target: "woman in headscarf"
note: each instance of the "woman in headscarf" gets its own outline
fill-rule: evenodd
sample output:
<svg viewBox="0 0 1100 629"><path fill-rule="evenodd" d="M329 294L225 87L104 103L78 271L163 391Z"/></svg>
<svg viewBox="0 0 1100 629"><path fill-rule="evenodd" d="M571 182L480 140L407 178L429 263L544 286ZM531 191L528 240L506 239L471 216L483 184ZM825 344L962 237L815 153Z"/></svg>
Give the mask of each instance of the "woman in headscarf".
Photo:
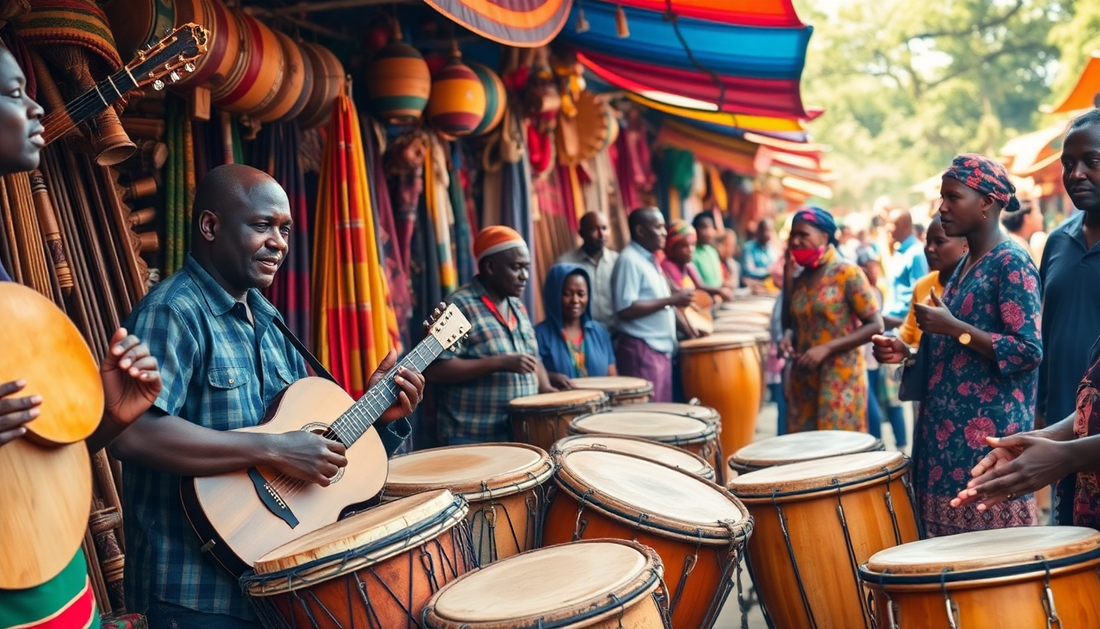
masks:
<svg viewBox="0 0 1100 629"><path fill-rule="evenodd" d="M927 371L914 434L914 483L919 517L928 536L949 535L968 531L1035 524L1037 515L1034 495L1008 496L1008 500L980 512L973 504L953 509L949 502L965 487L970 471L987 452L986 437L1008 435L1033 428L1038 369L1041 360L1039 276L1029 254L1000 230L999 219L1002 210L1014 211L1020 206L1003 165L978 154L958 155L942 177L940 223L947 236L965 237L969 250L944 287L942 297L933 288L927 304L914 304L916 321L925 338L920 345ZM915 350L898 339L875 336L875 356L883 363L914 363Z"/></svg>
<svg viewBox="0 0 1100 629"><path fill-rule="evenodd" d="M842 258L836 248L836 225L832 216L820 208L808 207L799 210L793 217L789 241L789 254L802 270L798 277L785 279L790 289L790 329L786 330L780 345L782 354L793 362L787 384L787 432L832 429L866 431L867 387L866 367L861 347L883 331L883 323L872 287L859 266Z"/></svg>
<svg viewBox="0 0 1100 629"><path fill-rule="evenodd" d="M661 263L662 268L673 286L674 290L684 289L703 290L713 297L718 297L727 301L732 299L732 291L725 287L711 287L705 284L693 260L697 236L696 229L687 221L677 220L670 223L667 228L666 243L664 249L664 259Z"/></svg>
<svg viewBox="0 0 1100 629"><path fill-rule="evenodd" d="M573 388L568 379L579 377L616 376L615 356L610 336L606 328L592 318L590 307L590 277L582 266L570 264L557 264L549 269L543 288L543 301L546 317L535 329L540 358L549 375L550 384L559 389Z"/></svg>

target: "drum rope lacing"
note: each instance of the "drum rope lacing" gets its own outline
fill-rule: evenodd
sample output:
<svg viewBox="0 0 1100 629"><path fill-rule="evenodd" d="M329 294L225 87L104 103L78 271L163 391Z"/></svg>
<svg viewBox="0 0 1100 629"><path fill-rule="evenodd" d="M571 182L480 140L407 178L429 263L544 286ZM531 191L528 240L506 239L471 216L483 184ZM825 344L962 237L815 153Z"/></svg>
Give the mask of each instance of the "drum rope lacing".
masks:
<svg viewBox="0 0 1100 629"><path fill-rule="evenodd" d="M587 520L582 521L581 517L589 497L591 496L594 490L587 490L578 498L578 507L572 541L577 541L581 538L587 526Z"/></svg>
<svg viewBox="0 0 1100 629"><path fill-rule="evenodd" d="M670 603L670 613L675 613L677 607L681 597L685 590L687 580L697 564L699 551L703 544L701 529L696 529L697 541L693 554L684 556L684 563L679 581ZM640 512L638 525L642 525L642 518L648 519L648 515Z"/></svg>
<svg viewBox="0 0 1100 629"><path fill-rule="evenodd" d="M840 486L839 479L833 478L833 484L836 489L836 498L837 502L836 509L844 537L853 580L860 606L861 615L864 621L864 626L867 627L871 625L868 610L864 603L863 597L858 594L862 589L858 574L858 562L844 510L842 498L843 492Z"/></svg>
<svg viewBox="0 0 1100 629"><path fill-rule="evenodd" d="M778 489L772 489L772 503L776 510L779 522L786 546L791 566L799 589L799 593L808 622L813 629L817 629L818 625L808 600L807 591L800 572L787 526L787 522L780 504L776 499L778 496Z"/></svg>

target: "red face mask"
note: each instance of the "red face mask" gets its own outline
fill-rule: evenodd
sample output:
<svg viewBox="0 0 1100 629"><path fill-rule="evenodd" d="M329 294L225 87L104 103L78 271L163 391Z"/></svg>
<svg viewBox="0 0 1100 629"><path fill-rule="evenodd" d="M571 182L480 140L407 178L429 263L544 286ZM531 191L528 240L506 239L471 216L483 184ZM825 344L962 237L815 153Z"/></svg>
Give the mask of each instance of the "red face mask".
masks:
<svg viewBox="0 0 1100 629"><path fill-rule="evenodd" d="M820 264L821 260L825 253L827 245L816 248L792 249L791 252L793 258L798 265L806 269L816 269Z"/></svg>

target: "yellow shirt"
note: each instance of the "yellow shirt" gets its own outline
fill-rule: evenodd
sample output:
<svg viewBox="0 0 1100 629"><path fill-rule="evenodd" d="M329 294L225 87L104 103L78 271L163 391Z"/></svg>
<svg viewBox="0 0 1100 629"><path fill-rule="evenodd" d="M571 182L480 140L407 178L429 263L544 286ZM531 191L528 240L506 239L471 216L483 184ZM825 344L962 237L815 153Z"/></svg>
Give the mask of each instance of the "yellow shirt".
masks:
<svg viewBox="0 0 1100 629"><path fill-rule="evenodd" d="M898 338L911 347L915 347L919 344L922 333L917 324L915 316L915 303L926 303L934 286L940 290L939 294L942 298L943 285L940 281L938 271L932 271L931 273L918 279L914 287L913 296L907 316L898 330Z"/></svg>

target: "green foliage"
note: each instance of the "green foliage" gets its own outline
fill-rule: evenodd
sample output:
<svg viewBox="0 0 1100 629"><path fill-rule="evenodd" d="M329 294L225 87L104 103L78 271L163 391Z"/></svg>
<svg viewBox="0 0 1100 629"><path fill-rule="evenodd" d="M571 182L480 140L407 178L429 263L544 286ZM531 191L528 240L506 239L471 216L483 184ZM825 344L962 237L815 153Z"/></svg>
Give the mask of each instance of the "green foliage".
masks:
<svg viewBox="0 0 1100 629"><path fill-rule="evenodd" d="M803 77L803 98L808 105L825 107L827 113L809 125L815 140L832 147L826 163L837 172L835 206L863 210L878 196L886 194L896 203L918 201L907 193L908 187L942 171L957 152L978 152L993 155L1009 138L1035 130L1040 120L1039 105L1052 100L1051 91L1062 45L1056 43L1056 33L1074 24L1074 0L795 0L801 17L815 28ZM1091 16L1063 38L1095 42L1100 35L1100 1L1076 0L1079 15Z"/></svg>

